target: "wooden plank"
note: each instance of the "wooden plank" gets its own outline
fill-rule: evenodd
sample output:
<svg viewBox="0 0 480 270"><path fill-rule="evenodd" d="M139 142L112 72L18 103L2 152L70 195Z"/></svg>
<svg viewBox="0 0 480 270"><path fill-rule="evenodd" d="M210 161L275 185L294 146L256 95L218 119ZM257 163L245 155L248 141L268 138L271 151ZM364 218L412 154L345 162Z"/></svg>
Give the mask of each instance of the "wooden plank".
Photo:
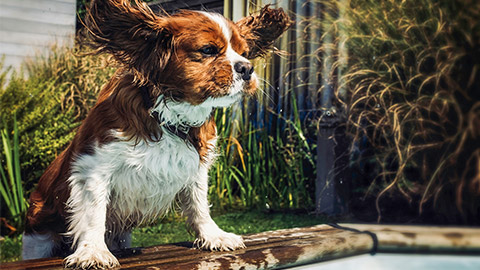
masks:
<svg viewBox="0 0 480 270"><path fill-rule="evenodd" d="M55 36L65 36L74 35L75 31L75 25L60 25L48 23L36 22L20 19L4 18L0 18L0 30L9 31L15 31L24 33L28 33L47 34Z"/></svg>
<svg viewBox="0 0 480 270"><path fill-rule="evenodd" d="M44 54L49 51L50 46L42 45L34 45L36 46L30 45L15 44L13 43L1 42L0 45L1 49L0 53L3 54L14 56L32 56L38 54Z"/></svg>
<svg viewBox="0 0 480 270"><path fill-rule="evenodd" d="M43 0L1 0L0 7L5 6L13 6L21 8L28 8L35 9L41 11L50 11L54 10L57 13L59 13L75 15L76 9L76 1L74 0L61 1Z"/></svg>
<svg viewBox="0 0 480 270"><path fill-rule="evenodd" d="M13 69L18 68L19 68L24 61L28 59L28 58L24 56L6 55L5 55L0 56L0 57L4 57L3 68L4 69L9 68L7 67L12 67ZM0 44L0 48L2 46L1 42Z"/></svg>
<svg viewBox="0 0 480 270"><path fill-rule="evenodd" d="M35 9L29 8L12 6L4 5L0 5L0 17L5 18L16 19L21 18L26 21L46 23L58 25L75 25L76 20L74 11L70 14L59 13L54 10L50 11L39 11Z"/></svg>
<svg viewBox="0 0 480 270"><path fill-rule="evenodd" d="M321 225L312 227L283 230L267 232L245 236L246 249L229 252L214 252L192 249L192 243L181 243L128 250L120 254L121 269L257 269L287 267L369 252L373 246L373 242L370 236L333 228L327 225ZM24 269L62 269L62 260L58 258L33 260L0 265L0 269L9 269L13 270Z"/></svg>
<svg viewBox="0 0 480 270"><path fill-rule="evenodd" d="M356 229L362 231L369 231L375 233L378 239L378 252L404 252L427 253L480 253L480 229L471 227L450 227L428 226L389 225L367 224L340 224L343 226Z"/></svg>
<svg viewBox="0 0 480 270"><path fill-rule="evenodd" d="M361 231L373 232L378 240L378 252L436 252L473 253L480 254L480 228L474 228L376 225L354 224L341 224L342 227L323 225L266 232L244 236L247 248L230 252L214 252L192 249L192 243L180 243L141 248L129 249L115 255L120 259L121 269L170 269L174 270L187 269L268 269L283 268L313 263L372 252L374 245L374 237ZM12 263L0 265L0 269L18 270L23 269L63 269L61 258L50 258Z"/></svg>
<svg viewBox="0 0 480 270"><path fill-rule="evenodd" d="M0 30L0 42L13 43L27 45L33 45L31 46L37 45L46 46L56 44L61 45L67 41L69 45L73 45L73 36L55 36L44 34L26 33L11 31Z"/></svg>
<svg viewBox="0 0 480 270"><path fill-rule="evenodd" d="M20 68L20 63L27 57L40 53L47 54L50 50L49 46L55 43L60 46L72 46L74 41L76 17L76 0L2 0L0 3L0 56L6 55L5 64L3 69L11 65L16 69Z"/></svg>

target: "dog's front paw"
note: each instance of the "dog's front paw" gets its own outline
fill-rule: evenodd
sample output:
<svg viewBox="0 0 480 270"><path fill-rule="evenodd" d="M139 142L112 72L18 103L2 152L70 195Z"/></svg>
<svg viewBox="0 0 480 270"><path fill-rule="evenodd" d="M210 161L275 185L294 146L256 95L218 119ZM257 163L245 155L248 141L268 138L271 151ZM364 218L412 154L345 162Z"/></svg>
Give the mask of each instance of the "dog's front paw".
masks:
<svg viewBox="0 0 480 270"><path fill-rule="evenodd" d="M221 251L229 251L246 247L243 241L242 237L235 234L226 232L222 230L215 224L203 227L201 231L198 234L198 238L195 240L194 245L195 247L203 249Z"/></svg>
<svg viewBox="0 0 480 270"><path fill-rule="evenodd" d="M102 248L99 248L92 245L84 244L78 247L74 253L69 256L65 258L64 263L66 268L82 269L114 269L120 265L117 259L113 255L106 247Z"/></svg>

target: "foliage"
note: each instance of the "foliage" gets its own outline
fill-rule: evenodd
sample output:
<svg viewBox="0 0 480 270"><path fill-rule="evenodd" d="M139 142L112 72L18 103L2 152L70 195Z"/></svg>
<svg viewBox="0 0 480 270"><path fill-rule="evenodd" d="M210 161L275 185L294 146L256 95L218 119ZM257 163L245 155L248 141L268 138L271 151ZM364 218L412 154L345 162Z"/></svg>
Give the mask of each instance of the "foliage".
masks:
<svg viewBox="0 0 480 270"><path fill-rule="evenodd" d="M308 208L312 207L312 195L310 189L309 180L314 173L311 149L304 136L298 114L297 112L293 120L281 119L285 125L284 130L279 127L270 131L267 126L259 127L258 122L252 115L256 115L262 110L268 110L268 105L263 104L259 101L253 101L249 106L245 103L230 109L218 110L215 115L217 121L219 137L218 150L219 156L211 172L210 197L221 206L226 204L232 206L238 205L249 208L253 207L263 209ZM269 110L266 117L282 117Z"/></svg>
<svg viewBox="0 0 480 270"><path fill-rule="evenodd" d="M480 213L480 122L480 2L468 0L416 1L411 0L365 1L352 0L346 5L336 4L337 1L325 2L325 7L334 15L326 19L321 27L326 30L319 54L331 52L330 58L336 60L333 66L339 68L337 73L332 73L332 80L340 79L336 89L340 102L348 103L347 124L355 142L352 146L355 155L355 165L371 179L368 192L377 195L377 210L381 218L381 203L385 197L401 194L411 203L416 204L421 212L428 206L434 205L437 213L444 222L479 222ZM347 59L342 57L340 48L347 46L349 54ZM349 97L342 99L340 89L347 87ZM336 38L328 41L328 36Z"/></svg>
<svg viewBox="0 0 480 270"><path fill-rule="evenodd" d="M13 130L13 141L10 137L7 127L1 130L2 143L2 147L5 157L5 161L7 170L6 173L1 163L0 166L0 174L1 178L0 189L2 200L6 206L11 224L16 230L21 229L24 220L23 217L26 212L27 207L27 203L24 197L24 195L20 170L19 145L19 138L16 118L14 115Z"/></svg>
<svg viewBox="0 0 480 270"><path fill-rule="evenodd" d="M18 118L18 130L21 135L19 148L22 171L22 178L29 189L35 183L52 160L63 150L73 137L74 131L96 100L96 96L102 86L113 73L113 68L106 66L106 56L94 56L82 55L79 46L71 49L53 47L51 53L45 56L39 56L25 64L22 71L18 74L14 73L7 85L0 88L0 115L7 125L12 125L14 113Z"/></svg>
<svg viewBox="0 0 480 270"><path fill-rule="evenodd" d="M22 245L22 235L17 235L19 236L6 236L4 239L0 240L0 264L4 262L11 262L18 261L21 259Z"/></svg>

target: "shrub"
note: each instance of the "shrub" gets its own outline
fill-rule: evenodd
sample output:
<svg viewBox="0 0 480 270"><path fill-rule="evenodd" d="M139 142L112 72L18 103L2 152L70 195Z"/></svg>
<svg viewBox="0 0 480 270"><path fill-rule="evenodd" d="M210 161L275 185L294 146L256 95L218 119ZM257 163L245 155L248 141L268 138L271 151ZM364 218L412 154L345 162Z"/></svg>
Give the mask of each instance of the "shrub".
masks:
<svg viewBox="0 0 480 270"><path fill-rule="evenodd" d="M337 20L330 20L324 27L336 38L332 43L325 39L321 54L333 49L332 58L338 60L336 66L340 67L339 78L343 85L338 85L337 91L346 85L348 92L348 127L354 139L354 152L360 158L355 160L356 166L371 179L370 186L366 191L377 195L376 206L380 216L389 210L382 211L381 205L385 198L400 194L409 202L418 206L421 214L424 209L434 210L435 219L447 222L478 222L480 215L480 177L480 2L467 0L442 1L414 0L363 1L352 0L345 6L329 5L332 14L344 14ZM348 65L344 61L336 48L344 45L348 48Z"/></svg>
<svg viewBox="0 0 480 270"><path fill-rule="evenodd" d="M29 189L35 183L49 164L66 146L74 136L74 131L96 100L96 96L102 86L113 73L113 68L106 66L106 57L82 55L79 46L72 49L53 47L51 53L45 56L39 56L25 63L21 72L13 74L8 84L0 89L0 118L8 125L12 124L14 113L18 119L18 128L21 135L20 142L20 156L22 171L22 178Z"/></svg>
<svg viewBox="0 0 480 270"><path fill-rule="evenodd" d="M22 246L22 235L12 237L8 236L1 240L0 245L0 264L6 262L12 262L19 261L21 258Z"/></svg>

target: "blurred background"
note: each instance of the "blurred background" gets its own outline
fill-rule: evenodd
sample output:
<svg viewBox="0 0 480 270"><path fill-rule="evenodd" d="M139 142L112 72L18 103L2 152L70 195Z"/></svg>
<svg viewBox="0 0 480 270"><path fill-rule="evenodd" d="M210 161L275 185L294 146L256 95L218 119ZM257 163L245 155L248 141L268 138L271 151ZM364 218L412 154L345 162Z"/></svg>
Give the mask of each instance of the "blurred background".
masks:
<svg viewBox="0 0 480 270"><path fill-rule="evenodd" d="M211 172L209 196L217 223L228 230L243 233L336 221L414 224L439 224L480 225L480 2L473 0L336 0L260 1L199 0L195 1L148 1L153 11L173 13L181 9L200 9L221 13L234 21L260 10L266 4L285 9L296 23L276 42L274 53L255 61L255 70L262 79L257 97L215 113L219 134L219 157ZM81 121L95 102L97 94L117 67L107 55L84 55L89 50L81 45L82 21L88 0L0 0L0 52L2 56L0 82L0 126L2 136L1 167L1 255L3 261L18 260L23 222L28 197L46 167L69 143ZM189 240L176 235L181 217L173 213L160 223L134 231L134 245L141 246L164 242ZM150 242L151 235L167 234L171 232L173 236Z"/></svg>

